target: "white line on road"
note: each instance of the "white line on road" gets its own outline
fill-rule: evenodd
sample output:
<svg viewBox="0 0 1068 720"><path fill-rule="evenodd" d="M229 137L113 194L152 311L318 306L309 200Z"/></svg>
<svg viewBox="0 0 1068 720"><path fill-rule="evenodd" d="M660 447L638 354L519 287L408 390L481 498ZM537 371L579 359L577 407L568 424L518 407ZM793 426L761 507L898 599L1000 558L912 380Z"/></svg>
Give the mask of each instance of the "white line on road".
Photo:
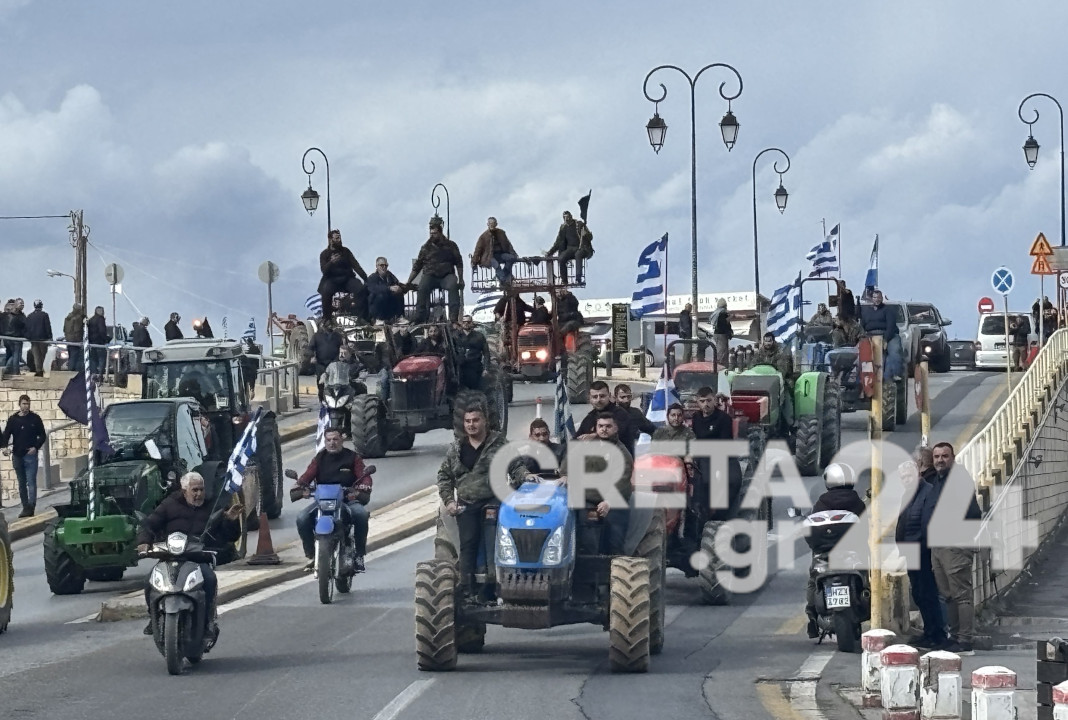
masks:
<svg viewBox="0 0 1068 720"><path fill-rule="evenodd" d="M835 653L834 651L818 651L811 654L800 667L797 673L797 680L788 683L788 693L790 704L802 718L813 720L823 720L827 717L820 710L816 696L817 685L822 672Z"/></svg>
<svg viewBox="0 0 1068 720"><path fill-rule="evenodd" d="M414 681L400 693L387 705L372 718L372 720L395 720L403 710L428 689L436 680L431 678Z"/></svg>

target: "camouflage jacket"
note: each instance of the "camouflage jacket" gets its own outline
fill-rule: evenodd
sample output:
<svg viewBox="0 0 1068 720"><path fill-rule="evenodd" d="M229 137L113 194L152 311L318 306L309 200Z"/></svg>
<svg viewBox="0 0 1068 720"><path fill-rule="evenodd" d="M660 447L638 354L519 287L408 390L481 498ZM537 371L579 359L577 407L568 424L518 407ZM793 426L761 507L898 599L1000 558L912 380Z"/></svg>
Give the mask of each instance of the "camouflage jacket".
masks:
<svg viewBox="0 0 1068 720"><path fill-rule="evenodd" d="M443 237L440 241L428 240L422 245L408 281L410 284L421 271L431 277L443 277L452 273L455 266L457 278L462 281L463 277L463 261L458 246L453 241Z"/></svg>
<svg viewBox="0 0 1068 720"><path fill-rule="evenodd" d="M749 366L754 367L758 365L769 365L775 367L783 376L784 380L792 378L794 373L793 364L793 359L789 353L783 350L781 346L777 345L773 350L767 350L762 346L755 351Z"/></svg>
<svg viewBox="0 0 1068 720"><path fill-rule="evenodd" d="M672 428L668 424L657 429L652 437L652 441L691 441L696 439L696 435L690 427L683 425L677 428Z"/></svg>
<svg viewBox="0 0 1068 720"><path fill-rule="evenodd" d="M443 504L456 500L467 503L495 498L490 483L490 466L494 456L507 442L506 438L498 432L490 431L486 438L481 452L473 467L469 470L460 462L460 442L466 442L466 438L451 443L437 474L437 483L439 494Z"/></svg>

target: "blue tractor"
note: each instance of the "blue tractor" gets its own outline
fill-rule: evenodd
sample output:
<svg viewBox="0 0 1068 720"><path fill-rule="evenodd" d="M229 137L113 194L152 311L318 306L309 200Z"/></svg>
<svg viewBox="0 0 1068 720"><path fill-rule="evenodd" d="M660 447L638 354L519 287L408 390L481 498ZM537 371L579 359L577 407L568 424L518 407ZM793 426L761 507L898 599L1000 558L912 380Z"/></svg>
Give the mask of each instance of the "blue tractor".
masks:
<svg viewBox="0 0 1068 720"><path fill-rule="evenodd" d="M455 669L459 652L479 652L484 644L487 625L540 630L566 624L590 623L600 625L609 632L609 659L612 672L647 672L650 654L660 653L664 640L664 557L666 541L663 510L651 508L631 508L623 556L604 554L606 525L594 510L568 508L566 486L551 479L524 482L502 505L487 508L484 517L483 544L476 573L476 593L469 597L461 592L456 560L457 536L455 520L443 512L439 516L436 559L417 564L415 583L416 650L419 670L442 671Z"/></svg>

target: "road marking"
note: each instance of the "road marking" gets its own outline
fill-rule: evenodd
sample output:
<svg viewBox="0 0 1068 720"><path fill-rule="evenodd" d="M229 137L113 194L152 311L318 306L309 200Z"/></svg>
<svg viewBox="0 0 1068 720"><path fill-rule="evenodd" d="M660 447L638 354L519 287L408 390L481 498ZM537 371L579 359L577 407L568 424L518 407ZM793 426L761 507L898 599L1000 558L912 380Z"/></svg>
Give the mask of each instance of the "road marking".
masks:
<svg viewBox="0 0 1068 720"><path fill-rule="evenodd" d="M834 650L815 651L806 660L799 669L797 674L798 680L812 680L820 677L823 670L835 654Z"/></svg>
<svg viewBox="0 0 1068 720"><path fill-rule="evenodd" d="M1006 387L999 383L996 390L987 397L973 416L972 420L955 440L954 449L958 454L963 446L974 437L975 434L987 424L986 415L995 404L1000 401L1002 394L1006 392Z"/></svg>
<svg viewBox="0 0 1068 720"><path fill-rule="evenodd" d="M393 720L416 699L428 689L435 682L434 678L413 681L387 705L374 716L372 720Z"/></svg>
<svg viewBox="0 0 1068 720"><path fill-rule="evenodd" d="M825 720L826 716L820 711L816 697L817 684L823 670L834 655L835 651L814 651L800 667L794 678L783 683L763 681L757 684L757 695L762 705L772 717L779 719L786 718L790 720Z"/></svg>
<svg viewBox="0 0 1068 720"><path fill-rule="evenodd" d="M808 618L806 612L802 611L796 615L787 619L774 633L777 635L794 635L800 633L807 626Z"/></svg>

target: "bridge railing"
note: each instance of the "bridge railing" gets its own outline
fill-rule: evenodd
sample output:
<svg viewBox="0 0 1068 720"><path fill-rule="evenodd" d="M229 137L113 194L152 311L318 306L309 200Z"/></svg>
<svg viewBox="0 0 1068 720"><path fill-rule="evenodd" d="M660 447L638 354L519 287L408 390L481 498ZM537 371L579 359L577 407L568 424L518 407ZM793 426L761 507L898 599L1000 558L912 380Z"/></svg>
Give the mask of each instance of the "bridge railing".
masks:
<svg viewBox="0 0 1068 720"><path fill-rule="evenodd" d="M962 448L958 450L956 461L965 467L979 488L987 488L1006 481L1011 474L1011 468L1006 460L1018 447L1018 438L1029 429L1033 433L1045 410L1045 403L1051 402L1068 371L1068 329L1061 329L1051 335L1026 371L1010 391L1007 398L985 427L980 431Z"/></svg>

